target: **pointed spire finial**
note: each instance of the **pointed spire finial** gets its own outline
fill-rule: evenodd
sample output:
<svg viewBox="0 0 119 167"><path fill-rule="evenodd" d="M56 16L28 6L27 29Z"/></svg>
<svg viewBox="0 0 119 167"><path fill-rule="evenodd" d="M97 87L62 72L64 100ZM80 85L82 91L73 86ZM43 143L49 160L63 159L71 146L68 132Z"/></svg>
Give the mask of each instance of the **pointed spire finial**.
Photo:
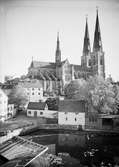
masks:
<svg viewBox="0 0 119 167"><path fill-rule="evenodd" d="M84 54L88 54L90 51L90 41L89 37L88 24L88 15L86 15L86 19L85 32L84 40L83 51Z"/></svg>
<svg viewBox="0 0 119 167"><path fill-rule="evenodd" d="M88 20L88 14L86 14L86 23Z"/></svg>
<svg viewBox="0 0 119 167"><path fill-rule="evenodd" d="M32 69L34 66L33 61L33 57L32 55L32 60L31 65Z"/></svg>
<svg viewBox="0 0 119 167"><path fill-rule="evenodd" d="M94 51L102 51L102 46L101 35L99 22L98 13L98 7L96 7L97 14L96 19L95 30L94 37L93 50Z"/></svg>
<svg viewBox="0 0 119 167"><path fill-rule="evenodd" d="M61 54L60 47L59 34L59 30L57 33L57 42L56 51L56 55L55 62L59 62L57 63L61 62Z"/></svg>
<svg viewBox="0 0 119 167"><path fill-rule="evenodd" d="M59 41L59 30L57 33L57 41Z"/></svg>
<svg viewBox="0 0 119 167"><path fill-rule="evenodd" d="M97 5L96 8L97 14L98 12L99 7Z"/></svg>

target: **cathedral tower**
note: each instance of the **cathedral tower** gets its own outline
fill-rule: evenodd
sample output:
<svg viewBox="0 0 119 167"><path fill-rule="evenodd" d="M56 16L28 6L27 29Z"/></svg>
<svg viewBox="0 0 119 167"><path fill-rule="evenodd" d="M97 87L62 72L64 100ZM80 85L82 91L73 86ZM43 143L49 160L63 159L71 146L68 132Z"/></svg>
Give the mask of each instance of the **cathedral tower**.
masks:
<svg viewBox="0 0 119 167"><path fill-rule="evenodd" d="M93 51L91 55L91 61L93 73L94 75L98 75L105 78L105 69L104 54L102 45L101 34L99 22L98 11L97 9L96 23L95 27L94 40L93 47Z"/></svg>
<svg viewBox="0 0 119 167"><path fill-rule="evenodd" d="M83 54L81 58L81 66L84 67L90 67L91 65L91 57L90 53L91 53L90 41L88 27L88 21L86 16L86 21L85 32L84 39L83 50Z"/></svg>
<svg viewBox="0 0 119 167"><path fill-rule="evenodd" d="M60 65L61 61L61 55L60 44L59 37L59 33L57 33L57 44L56 48L55 61L56 65Z"/></svg>

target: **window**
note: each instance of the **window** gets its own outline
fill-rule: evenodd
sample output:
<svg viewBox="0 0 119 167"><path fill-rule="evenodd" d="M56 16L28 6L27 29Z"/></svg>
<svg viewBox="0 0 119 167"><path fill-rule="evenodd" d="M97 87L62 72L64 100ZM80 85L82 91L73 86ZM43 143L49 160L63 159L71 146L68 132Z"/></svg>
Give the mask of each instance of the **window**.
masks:
<svg viewBox="0 0 119 167"><path fill-rule="evenodd" d="M40 115L43 115L43 112L40 112Z"/></svg>
<svg viewBox="0 0 119 167"><path fill-rule="evenodd" d="M103 65L103 61L101 57L100 61L100 65Z"/></svg>
<svg viewBox="0 0 119 167"><path fill-rule="evenodd" d="M31 89L34 90L34 88Z"/></svg>
<svg viewBox="0 0 119 167"><path fill-rule="evenodd" d="M34 95L34 92L31 94Z"/></svg>
<svg viewBox="0 0 119 167"><path fill-rule="evenodd" d="M97 64L96 63L95 58L94 56L93 65Z"/></svg>
<svg viewBox="0 0 119 167"><path fill-rule="evenodd" d="M37 94L40 95L40 92Z"/></svg>
<svg viewBox="0 0 119 167"><path fill-rule="evenodd" d="M67 112L64 113L67 114Z"/></svg>
<svg viewBox="0 0 119 167"><path fill-rule="evenodd" d="M31 114L31 111L28 111L28 114Z"/></svg>
<svg viewBox="0 0 119 167"><path fill-rule="evenodd" d="M66 122L68 120L67 116L66 118Z"/></svg>
<svg viewBox="0 0 119 167"><path fill-rule="evenodd" d="M91 66L91 59L89 59L88 65Z"/></svg>
<svg viewBox="0 0 119 167"><path fill-rule="evenodd" d="M26 94L29 95L29 93Z"/></svg>
<svg viewBox="0 0 119 167"><path fill-rule="evenodd" d="M75 118L75 123L77 120L77 118Z"/></svg>

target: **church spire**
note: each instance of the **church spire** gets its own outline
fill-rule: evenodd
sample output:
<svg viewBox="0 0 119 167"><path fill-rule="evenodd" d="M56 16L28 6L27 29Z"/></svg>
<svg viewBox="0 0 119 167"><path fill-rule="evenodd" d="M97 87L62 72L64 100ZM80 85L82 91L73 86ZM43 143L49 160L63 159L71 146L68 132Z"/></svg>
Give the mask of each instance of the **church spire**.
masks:
<svg viewBox="0 0 119 167"><path fill-rule="evenodd" d="M61 53L60 46L59 35L59 31L57 34L57 42L56 51L55 60L56 64L59 64L61 61Z"/></svg>
<svg viewBox="0 0 119 167"><path fill-rule="evenodd" d="M85 32L84 41L83 50L83 54L87 54L86 55L91 51L90 46L90 41L88 27L88 18L86 16L86 21Z"/></svg>
<svg viewBox="0 0 119 167"><path fill-rule="evenodd" d="M97 11L96 22L95 29L94 40L93 47L93 51L102 51L103 50L102 47L101 35L99 21L98 12L98 8Z"/></svg>
<svg viewBox="0 0 119 167"><path fill-rule="evenodd" d="M32 57L31 68L34 68L33 57L32 55Z"/></svg>

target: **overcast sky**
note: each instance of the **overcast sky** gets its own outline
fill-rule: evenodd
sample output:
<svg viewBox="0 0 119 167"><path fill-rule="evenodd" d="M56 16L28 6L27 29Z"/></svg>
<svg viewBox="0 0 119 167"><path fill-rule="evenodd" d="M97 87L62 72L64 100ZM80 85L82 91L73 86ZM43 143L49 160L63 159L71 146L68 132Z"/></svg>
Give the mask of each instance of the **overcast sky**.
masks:
<svg viewBox="0 0 119 167"><path fill-rule="evenodd" d="M88 14L89 36L90 34L91 47L92 49L93 42L95 25L96 17L96 5L99 9L99 17L101 32L103 47L105 54L106 75L111 74L114 80L119 80L119 19L119 0L4 0L0 2L0 80L6 75L20 76L27 73L27 70L31 62L33 56L33 60L45 61L49 61L51 62L55 60L55 56L56 42L57 30L60 34L60 41L62 57L62 61L68 57L69 63L80 64L81 60L85 27L85 18Z"/></svg>

